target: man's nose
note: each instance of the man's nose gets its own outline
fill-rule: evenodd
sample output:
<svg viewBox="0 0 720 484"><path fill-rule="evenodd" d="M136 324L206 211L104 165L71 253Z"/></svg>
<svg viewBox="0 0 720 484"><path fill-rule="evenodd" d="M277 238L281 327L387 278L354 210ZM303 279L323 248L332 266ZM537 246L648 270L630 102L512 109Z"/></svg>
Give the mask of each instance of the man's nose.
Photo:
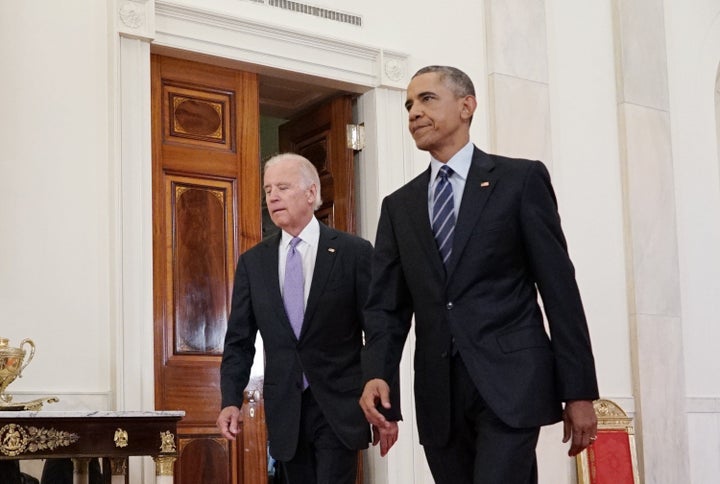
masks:
<svg viewBox="0 0 720 484"><path fill-rule="evenodd" d="M420 108L413 106L411 106L408 110L408 116L410 120L413 120L419 118L422 114L422 112Z"/></svg>

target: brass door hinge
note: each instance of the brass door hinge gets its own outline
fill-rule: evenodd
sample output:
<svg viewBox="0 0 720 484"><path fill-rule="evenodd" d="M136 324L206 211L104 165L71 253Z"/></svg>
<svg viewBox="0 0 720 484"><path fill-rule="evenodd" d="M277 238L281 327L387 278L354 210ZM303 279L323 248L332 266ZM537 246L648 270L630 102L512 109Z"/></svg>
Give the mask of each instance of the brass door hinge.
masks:
<svg viewBox="0 0 720 484"><path fill-rule="evenodd" d="M352 149L355 151L359 151L365 148L365 131L364 122L357 125L351 124L346 125L346 140L347 148Z"/></svg>

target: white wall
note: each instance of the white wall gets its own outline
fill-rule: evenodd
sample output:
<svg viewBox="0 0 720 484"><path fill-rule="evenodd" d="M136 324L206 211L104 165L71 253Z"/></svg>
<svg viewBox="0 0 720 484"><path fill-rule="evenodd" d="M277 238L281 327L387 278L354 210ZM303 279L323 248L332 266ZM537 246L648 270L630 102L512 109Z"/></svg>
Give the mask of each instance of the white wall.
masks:
<svg viewBox="0 0 720 484"><path fill-rule="evenodd" d="M0 56L2 60L0 87L0 226L0 335L10 338L13 346L28 336L36 342L37 354L23 377L13 384L12 392L59 395L70 394L60 400L89 399L89 405L105 407L109 390L111 289L109 279L111 261L109 227L113 213L109 201L109 99L107 10L104 2L76 0L65 2L0 2Z"/></svg>
<svg viewBox="0 0 720 484"><path fill-rule="evenodd" d="M553 159L553 178L570 252L575 264L595 350L601 395L608 398L630 397L632 393L630 366L627 291L624 256L622 189L619 159L612 15L611 6L605 2L580 2L569 0L548 0L548 43Z"/></svg>
<svg viewBox="0 0 720 484"><path fill-rule="evenodd" d="M716 481L720 471L720 381L720 361L717 357L720 334L718 319L720 312L720 209L720 182L717 133L718 125L715 108L718 66L720 62L720 5L714 0L697 0L690 2L679 0L665 0L665 13L667 36L671 124L677 210L683 329L685 349L686 389L675 389L687 393L688 423L692 483L707 483Z"/></svg>
<svg viewBox="0 0 720 484"><path fill-rule="evenodd" d="M594 350L601 396L620 402L626 410L632 411L632 387L625 264L623 204L618 141L612 12L609 2L580 2L569 0L547 0L546 5L552 164L552 175L563 225L584 303ZM562 425L543 430L538 453L541 483L575 483L574 460L568 459L566 445L561 444Z"/></svg>

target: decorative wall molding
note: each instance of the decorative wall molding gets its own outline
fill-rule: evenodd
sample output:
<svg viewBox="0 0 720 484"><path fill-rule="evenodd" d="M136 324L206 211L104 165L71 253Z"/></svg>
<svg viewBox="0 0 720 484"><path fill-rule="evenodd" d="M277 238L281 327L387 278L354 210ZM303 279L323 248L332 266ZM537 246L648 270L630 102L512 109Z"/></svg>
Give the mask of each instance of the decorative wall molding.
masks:
<svg viewBox="0 0 720 484"><path fill-rule="evenodd" d="M155 8L155 4L154 0L115 0L115 23L118 33L122 36L137 38L148 40L152 40L155 28L154 24Z"/></svg>
<svg viewBox="0 0 720 484"><path fill-rule="evenodd" d="M222 13L160 0L155 0L155 16L156 30L153 45L220 57L266 68L282 69L358 86L405 89L407 82L407 55L402 53L336 39L322 37L313 32L306 32L232 16Z"/></svg>
<svg viewBox="0 0 720 484"><path fill-rule="evenodd" d="M720 396L718 397L690 397L686 399L686 410L688 414L716 414L720 415Z"/></svg>

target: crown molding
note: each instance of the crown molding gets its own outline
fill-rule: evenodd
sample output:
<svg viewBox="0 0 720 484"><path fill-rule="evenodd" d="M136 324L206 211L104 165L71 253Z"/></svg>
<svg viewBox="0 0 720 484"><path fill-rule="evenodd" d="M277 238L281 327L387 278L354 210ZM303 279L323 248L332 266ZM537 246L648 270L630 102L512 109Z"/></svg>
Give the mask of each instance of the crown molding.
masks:
<svg viewBox="0 0 720 484"><path fill-rule="evenodd" d="M181 5L168 1L156 0L154 14L155 31L153 38L153 45L164 48L176 49L223 58L249 64L305 74L368 87L385 87L405 89L407 82L407 55L399 52L322 36L316 34L269 23L245 19L219 12L187 5Z"/></svg>
<svg viewBox="0 0 720 484"><path fill-rule="evenodd" d="M114 17L116 30L120 36L151 41L154 36L155 26L154 22L155 14L155 0L114 0L113 4L115 15Z"/></svg>

